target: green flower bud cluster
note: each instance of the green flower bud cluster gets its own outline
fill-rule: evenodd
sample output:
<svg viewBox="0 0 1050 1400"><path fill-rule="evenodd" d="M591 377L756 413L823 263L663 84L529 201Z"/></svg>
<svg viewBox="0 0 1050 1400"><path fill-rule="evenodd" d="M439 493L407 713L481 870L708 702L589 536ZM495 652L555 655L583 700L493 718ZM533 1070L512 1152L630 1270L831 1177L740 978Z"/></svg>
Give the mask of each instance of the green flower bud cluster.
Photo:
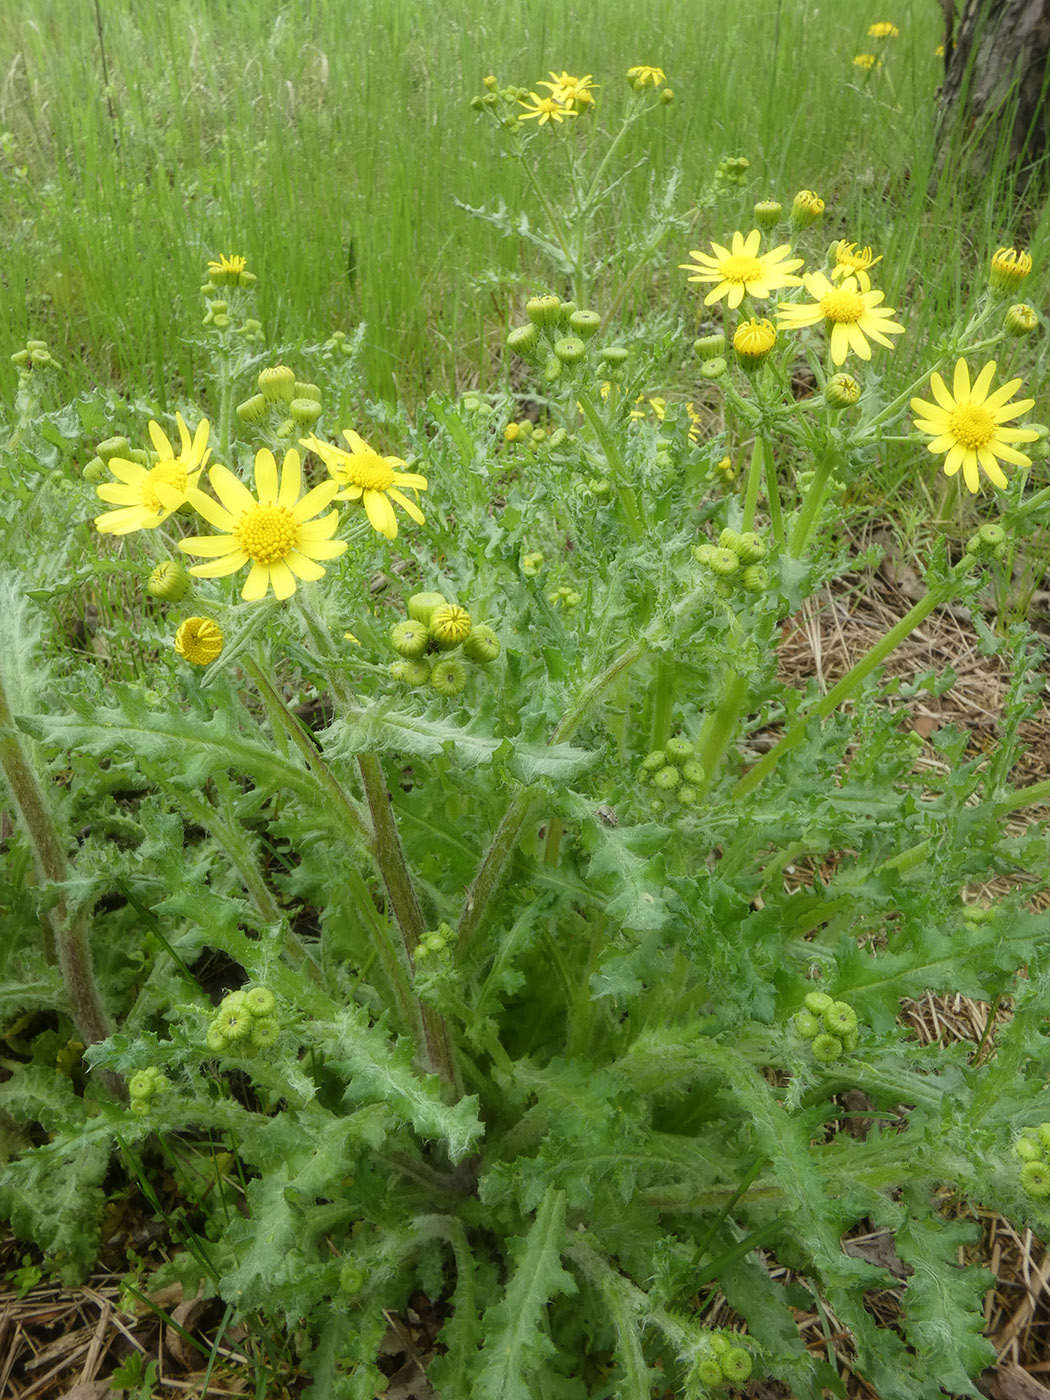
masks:
<svg viewBox="0 0 1050 1400"><path fill-rule="evenodd" d="M30 372L35 369L44 368L56 369L60 367L58 363L51 354L45 341L37 339L31 339L26 341L24 348L15 352L10 356L11 362L17 366L25 372Z"/></svg>
<svg viewBox="0 0 1050 1400"><path fill-rule="evenodd" d="M697 787L704 782L705 770L698 761L693 743L682 735L667 739L664 748L652 751L642 760L640 771L641 780L656 789L658 794L651 803L652 810L659 811L668 800L685 807L693 806L698 800Z"/></svg>
<svg viewBox="0 0 1050 1400"><path fill-rule="evenodd" d="M732 1334L728 1337L721 1333L709 1332L702 1336L700 1349L694 1363L692 1376L693 1380L707 1387L717 1387L725 1385L742 1385L751 1375L753 1364L752 1356L747 1350L738 1344L739 1338Z"/></svg>
<svg viewBox="0 0 1050 1400"><path fill-rule="evenodd" d="M597 312L579 309L574 301L562 301L557 295L549 294L530 298L526 305L527 323L511 329L506 342L515 353L535 364L543 364L542 374L545 382L552 384L564 376L568 378L584 369L589 358L589 343L601 327L601 317Z"/></svg>
<svg viewBox="0 0 1050 1400"><path fill-rule="evenodd" d="M566 585L562 585L548 593L547 597L550 604L556 607L560 605L571 610L578 606L582 601L582 593Z"/></svg>
<svg viewBox="0 0 1050 1400"><path fill-rule="evenodd" d="M521 125L518 110L520 103L529 101L530 95L529 89L513 85L500 87L497 79L490 75L483 80L486 91L471 98L470 103L471 109L477 112L487 114L496 124L509 130L517 130Z"/></svg>
<svg viewBox="0 0 1050 1400"><path fill-rule="evenodd" d="M283 439L295 436L314 427L322 412L320 387L315 384L297 380L294 371L286 366L278 365L261 371L257 379L258 392L237 405L235 411L239 420L246 424L261 424L273 414L281 415L282 420L274 431L276 437Z"/></svg>
<svg viewBox="0 0 1050 1400"><path fill-rule="evenodd" d="M401 659L390 665L389 672L392 678L413 687L428 686L447 698L457 696L466 686L468 674L466 661L485 666L496 660L501 648L497 635L488 624L474 622L468 610L435 592L421 592L410 596L407 606L408 617L392 626L390 634L391 644Z"/></svg>
<svg viewBox="0 0 1050 1400"><path fill-rule="evenodd" d="M858 1019L854 1010L847 1003L835 1000L825 993L815 992L804 996L803 1007L793 1018L794 1029L802 1039L809 1041L814 1058L823 1063L830 1063L856 1048L859 1036Z"/></svg>
<svg viewBox="0 0 1050 1400"><path fill-rule="evenodd" d="M218 299L207 300L207 310L202 322L204 326L212 325L219 330L227 330L231 325L231 318L229 314L229 307L226 300Z"/></svg>
<svg viewBox="0 0 1050 1400"><path fill-rule="evenodd" d="M532 551L522 555L520 563L521 572L527 576L534 577L540 573L545 564L545 557L541 551Z"/></svg>
<svg viewBox="0 0 1050 1400"><path fill-rule="evenodd" d="M89 482L96 483L107 479L107 466L115 456L147 468L152 468L157 459L156 454L142 449L132 449L126 437L114 436L99 443L96 449L96 456L89 460L82 469L82 477Z"/></svg>
<svg viewBox="0 0 1050 1400"><path fill-rule="evenodd" d="M741 187L747 184L750 162L745 156L725 157L718 164L715 174L715 187Z"/></svg>
<svg viewBox="0 0 1050 1400"><path fill-rule="evenodd" d="M348 341L346 333L340 330L335 330L322 346L322 356L325 360L330 361L340 356L350 358L356 353L354 344Z"/></svg>
<svg viewBox="0 0 1050 1400"><path fill-rule="evenodd" d="M1021 1161L1019 1176L1021 1186L1029 1196L1038 1201L1050 1200L1050 1122L1044 1122L1035 1128L1026 1130L1014 1145L1014 1152Z"/></svg>
<svg viewBox="0 0 1050 1400"><path fill-rule="evenodd" d="M569 433L563 428L558 428L549 433L546 429L526 419L519 422L512 421L505 426L503 433L504 440L534 450L544 447L549 448L558 448L569 439Z"/></svg>
<svg viewBox="0 0 1050 1400"><path fill-rule="evenodd" d="M468 393L463 396L461 402L464 411L482 418L490 418L494 410L488 402L475 393Z"/></svg>
<svg viewBox="0 0 1050 1400"><path fill-rule="evenodd" d="M966 542L965 553L975 559L986 560L1002 560L1007 552L1007 536L1003 527L993 522L987 522Z"/></svg>
<svg viewBox="0 0 1050 1400"><path fill-rule="evenodd" d="M212 1052L239 1055L249 1055L272 1046L278 1038L280 1027L276 1014L276 998L273 992L261 985L228 993L223 999L207 1031L206 1044Z"/></svg>
<svg viewBox="0 0 1050 1400"><path fill-rule="evenodd" d="M767 554L767 548L761 537L754 532L740 532L727 527L721 531L717 545L705 542L693 547L693 558L715 575L716 587L721 596L728 597L738 586L748 593L758 594L767 590L770 584L769 572L763 562Z"/></svg>
<svg viewBox="0 0 1050 1400"><path fill-rule="evenodd" d="M171 1080L153 1065L148 1067L132 1075L128 1082L129 1108L132 1113L141 1116L149 1112L154 1098L171 1088Z"/></svg>
<svg viewBox="0 0 1050 1400"><path fill-rule="evenodd" d="M415 949L414 958L416 964L430 960L440 959L449 953L452 945L455 941L455 932L447 923L441 922L436 930L426 933Z"/></svg>

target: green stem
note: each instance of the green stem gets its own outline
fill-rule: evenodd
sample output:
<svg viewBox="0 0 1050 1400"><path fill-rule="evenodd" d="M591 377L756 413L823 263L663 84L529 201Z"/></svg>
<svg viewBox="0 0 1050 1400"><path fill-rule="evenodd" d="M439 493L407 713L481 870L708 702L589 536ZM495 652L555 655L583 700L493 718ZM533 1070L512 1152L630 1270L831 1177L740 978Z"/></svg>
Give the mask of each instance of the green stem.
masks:
<svg viewBox="0 0 1050 1400"><path fill-rule="evenodd" d="M767 498L772 535L777 549L782 550L784 545L785 537L775 459L771 447L767 443L765 451L765 474Z"/></svg>
<svg viewBox="0 0 1050 1400"><path fill-rule="evenodd" d="M823 719L857 691L869 674L917 628L934 609L948 600L957 591L962 571L968 568L970 561L964 560L954 567L948 579L934 587L859 661L844 676L820 701L809 709L783 736L778 743L739 780L733 789L732 796L738 798L753 790L776 766L782 757L802 741L809 723L815 718Z"/></svg>
<svg viewBox="0 0 1050 1400"><path fill-rule="evenodd" d="M790 556L800 558L809 540L823 503L828 484L835 469L840 463L840 453L828 447L815 473L794 526L789 549Z"/></svg>
<svg viewBox="0 0 1050 1400"><path fill-rule="evenodd" d="M524 154L518 153L518 160L532 189L544 210L556 239L562 251L566 265L575 284L576 276L576 264L567 244L562 225Z"/></svg>
<svg viewBox="0 0 1050 1400"><path fill-rule="evenodd" d="M632 538L637 540L642 538L644 531L637 499L629 481L625 465L614 437L609 431L604 419L587 392L580 388L577 393L578 402L601 447L607 462L615 477L617 491Z"/></svg>
<svg viewBox="0 0 1050 1400"><path fill-rule="evenodd" d="M756 435L753 443L751 459L747 477L742 526L744 532L752 531L757 508L760 481L763 471L766 447L765 439L760 435Z"/></svg>
<svg viewBox="0 0 1050 1400"><path fill-rule="evenodd" d="M655 751L663 747L670 733L674 693L673 682L676 671L675 656L670 652L662 652L656 661L652 703L652 720L650 738L650 749Z"/></svg>
<svg viewBox="0 0 1050 1400"><path fill-rule="evenodd" d="M731 668L724 673L722 694L717 706L706 718L697 741L698 759L704 770L703 780L697 786L697 800L701 800L710 789L733 736L742 707L749 693L748 679Z"/></svg>
<svg viewBox="0 0 1050 1400"><path fill-rule="evenodd" d="M1029 805L1040 804L1050 798L1050 779L1046 779L1023 788L1015 789L1011 795L996 804L995 809L996 818L1002 818L1017 810Z"/></svg>
<svg viewBox="0 0 1050 1400"><path fill-rule="evenodd" d="M51 933L50 947L46 951L50 959L58 962L76 1029L87 1046L107 1038L113 1031L94 973L89 944L89 913L84 908L70 915L65 890L70 874L65 847L36 770L16 728L3 681L0 674L0 767L21 825L29 843L38 880L52 883L60 889L59 901L46 915ZM118 1082L107 1074L111 1089Z"/></svg>
<svg viewBox="0 0 1050 1400"><path fill-rule="evenodd" d="M369 936L369 947L375 954L383 971L389 992L402 1024L417 1045L425 1045L426 1037L422 1008L413 990L408 962L392 936L389 922L382 917L377 909L360 870L349 865L342 874L361 921Z"/></svg>

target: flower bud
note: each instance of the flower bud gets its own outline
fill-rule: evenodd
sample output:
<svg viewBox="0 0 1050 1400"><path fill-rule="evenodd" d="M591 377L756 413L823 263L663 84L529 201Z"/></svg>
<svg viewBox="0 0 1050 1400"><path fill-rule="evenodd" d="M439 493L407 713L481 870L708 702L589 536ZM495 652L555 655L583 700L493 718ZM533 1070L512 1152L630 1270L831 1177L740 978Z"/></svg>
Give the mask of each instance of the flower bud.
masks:
<svg viewBox="0 0 1050 1400"><path fill-rule="evenodd" d="M530 577L535 577L543 568L545 561L543 553L539 551L532 551L522 556L520 567L523 574Z"/></svg>
<svg viewBox="0 0 1050 1400"><path fill-rule="evenodd" d="M740 365L746 370L753 370L762 364L774 347L777 337L777 330L768 319L758 320L752 317L749 321L740 323L733 334L733 347Z"/></svg>
<svg viewBox="0 0 1050 1400"><path fill-rule="evenodd" d="M993 522L987 522L981 526L978 532L979 537L986 545L994 547L1003 542L1006 537L1006 532L1002 526Z"/></svg>
<svg viewBox="0 0 1050 1400"><path fill-rule="evenodd" d="M783 207L781 203L773 198L756 202L753 211L755 222L760 229L767 231L775 227L781 219L783 214Z"/></svg>
<svg viewBox="0 0 1050 1400"><path fill-rule="evenodd" d="M1008 334L1015 336L1024 336L1033 332L1038 327L1038 314L1029 304L1013 304L1007 311L1004 320L1004 328Z"/></svg>
<svg viewBox="0 0 1050 1400"><path fill-rule="evenodd" d="M801 229L809 226L824 212L825 202L811 190L801 190L794 197L791 213L791 221L797 229Z"/></svg>
<svg viewBox="0 0 1050 1400"><path fill-rule="evenodd" d="M577 310L571 316L569 322L570 327L575 334L582 339L589 340L597 333L601 325L601 316L596 312L585 310Z"/></svg>
<svg viewBox="0 0 1050 1400"><path fill-rule="evenodd" d="M1033 265L1031 256L1025 251L1012 248L999 248L991 259L989 270L989 282L993 291L1004 293L1012 292L1030 273Z"/></svg>
<svg viewBox="0 0 1050 1400"><path fill-rule="evenodd" d="M249 289L255 286L258 280L256 274L246 269L242 269L237 277L237 285L245 289Z"/></svg>
<svg viewBox="0 0 1050 1400"><path fill-rule="evenodd" d="M484 78L483 83L488 90L498 86L498 79L493 75L489 75Z"/></svg>
<svg viewBox="0 0 1050 1400"><path fill-rule="evenodd" d="M663 88L659 95L659 100L661 104L668 105L674 101L675 95L673 90L669 88Z"/></svg>
<svg viewBox="0 0 1050 1400"><path fill-rule="evenodd" d="M532 430L531 437L531 444L536 445L544 443L547 438L547 433L545 429L537 427Z"/></svg>
<svg viewBox="0 0 1050 1400"><path fill-rule="evenodd" d="M450 656L442 658L434 664L430 676L430 686L444 697L450 698L460 693L465 688L467 677L466 668L459 657Z"/></svg>
<svg viewBox="0 0 1050 1400"><path fill-rule="evenodd" d="M258 423L266 417L270 409L270 402L263 393L259 393L238 404L235 409L236 416L240 421L248 423Z"/></svg>
<svg viewBox="0 0 1050 1400"><path fill-rule="evenodd" d="M832 1001L831 1005L823 1010L821 1014L821 1020L824 1028L827 1032L844 1040L857 1030L858 1022L856 1014L847 1003L840 1001Z"/></svg>
<svg viewBox="0 0 1050 1400"><path fill-rule="evenodd" d="M750 531L740 535L735 550L744 565L759 563L767 556L767 550L765 543L757 533Z"/></svg>
<svg viewBox="0 0 1050 1400"><path fill-rule="evenodd" d="M206 1035L206 1046L214 1053L224 1052L228 1044L228 1039L223 1028L216 1020L209 1025Z"/></svg>
<svg viewBox="0 0 1050 1400"><path fill-rule="evenodd" d="M629 353L625 347L619 346L607 346L601 352L601 358L605 365L612 368L620 366L626 363Z"/></svg>
<svg viewBox="0 0 1050 1400"><path fill-rule="evenodd" d="M563 367L563 363L556 355L550 355L544 365L543 374L544 381L549 384L554 383L560 376Z"/></svg>
<svg viewBox="0 0 1050 1400"><path fill-rule="evenodd" d="M224 645L223 633L217 624L211 619L195 616L183 621L177 629L174 639L174 648L181 657L192 664L205 667L219 657Z"/></svg>
<svg viewBox="0 0 1050 1400"><path fill-rule="evenodd" d="M265 1017L273 1014L276 1008L276 997L270 989L263 986L256 986L247 990L245 994L245 1005L252 1015Z"/></svg>
<svg viewBox="0 0 1050 1400"><path fill-rule="evenodd" d="M107 465L113 457L123 458L130 449L130 444L127 438L122 436L116 436L99 443L96 449L97 454Z"/></svg>
<svg viewBox="0 0 1050 1400"><path fill-rule="evenodd" d="M822 1028L820 1019L811 1012L804 1009L794 1015L793 1023L796 1033L803 1039L812 1040L819 1034Z"/></svg>
<svg viewBox="0 0 1050 1400"><path fill-rule="evenodd" d="M652 773L662 768L666 765L667 757L665 751L661 749L649 753L642 762L640 766L643 773Z"/></svg>
<svg viewBox="0 0 1050 1400"><path fill-rule="evenodd" d="M314 425L322 412L321 405L318 401L308 398L293 398L289 406L289 413L292 420L297 426L309 428Z"/></svg>
<svg viewBox="0 0 1050 1400"><path fill-rule="evenodd" d="M476 663L482 665L490 664L499 656L501 647L499 639L491 628L484 624L477 624L471 629L463 643L463 653Z"/></svg>
<svg viewBox="0 0 1050 1400"><path fill-rule="evenodd" d="M683 778L690 784L699 785L704 782L706 775L703 765L694 758L688 758L682 766Z"/></svg>
<svg viewBox="0 0 1050 1400"><path fill-rule="evenodd" d="M762 563L744 566L741 576L742 585L747 592L756 593L763 593L769 588L770 579L768 571Z"/></svg>
<svg viewBox="0 0 1050 1400"><path fill-rule="evenodd" d="M811 1042L811 1050L815 1059L823 1063L830 1063L839 1058L843 1052L842 1042L836 1037L826 1033L817 1035Z"/></svg>
<svg viewBox="0 0 1050 1400"><path fill-rule="evenodd" d="M1029 1137L1021 1137L1014 1144L1013 1150L1018 1157L1025 1161L1042 1160L1043 1153L1039 1143Z"/></svg>
<svg viewBox="0 0 1050 1400"><path fill-rule="evenodd" d="M559 309L558 324L564 326L568 326L572 316L577 312L578 306L575 301L569 300L561 303Z"/></svg>
<svg viewBox="0 0 1050 1400"><path fill-rule="evenodd" d="M697 1360L695 1367L696 1378L706 1386L713 1387L721 1387L725 1379L721 1366L717 1358L713 1356L706 1356Z"/></svg>
<svg viewBox="0 0 1050 1400"><path fill-rule="evenodd" d="M151 572L146 585L147 591L151 596L170 602L178 602L186 595L190 587L190 577L182 562L174 560L160 562Z"/></svg>
<svg viewBox="0 0 1050 1400"><path fill-rule="evenodd" d="M819 1016L832 1005L834 999L824 992L813 992L805 995L803 999L803 1006L814 1014Z"/></svg>
<svg viewBox="0 0 1050 1400"><path fill-rule="evenodd" d="M209 313L211 319L211 323L218 329L223 330L228 328L231 323L231 319L227 313Z"/></svg>
<svg viewBox="0 0 1050 1400"><path fill-rule="evenodd" d="M571 365L579 363L586 356L586 346L583 340L574 336L558 339L554 347L554 353L563 363Z"/></svg>
<svg viewBox="0 0 1050 1400"><path fill-rule="evenodd" d="M1042 1161L1027 1161L1022 1164L1019 1175L1022 1188L1034 1199L1040 1201L1050 1199L1050 1165Z"/></svg>
<svg viewBox="0 0 1050 1400"><path fill-rule="evenodd" d="M253 1049L269 1049L278 1039L280 1028L279 1023L276 1018L269 1016L260 1016L253 1020L249 1033L249 1043Z"/></svg>
<svg viewBox="0 0 1050 1400"><path fill-rule="evenodd" d="M655 772L652 778L653 785L659 789L666 791L672 791L681 784L681 774L678 768L672 765L667 765Z"/></svg>
<svg viewBox="0 0 1050 1400"><path fill-rule="evenodd" d="M20 367L28 364L31 357L28 349L22 349L11 354L10 361L15 365Z"/></svg>
<svg viewBox="0 0 1050 1400"><path fill-rule="evenodd" d="M413 687L418 687L430 683L431 669L429 662L424 659L403 659L391 664L387 671L391 678Z"/></svg>
<svg viewBox="0 0 1050 1400"><path fill-rule="evenodd" d="M555 295L549 294L530 298L526 304L526 313L532 323L538 327L546 327L560 324L561 306L561 299Z"/></svg>
<svg viewBox="0 0 1050 1400"><path fill-rule="evenodd" d="M740 533L729 527L724 527L720 533L718 543L718 548L731 550L739 556L742 537Z"/></svg>
<svg viewBox="0 0 1050 1400"><path fill-rule="evenodd" d="M732 1346L719 1358L723 1374L728 1382L739 1385L748 1380L752 1371L753 1362L750 1354L742 1348Z"/></svg>
<svg viewBox="0 0 1050 1400"><path fill-rule="evenodd" d="M293 399L310 399L320 403L322 400L322 392L319 386L310 382L296 381L294 385Z"/></svg>
<svg viewBox="0 0 1050 1400"><path fill-rule="evenodd" d="M271 402L290 402L293 396L296 378L293 370L286 366L280 365L261 370L257 381L260 392Z"/></svg>
<svg viewBox="0 0 1050 1400"><path fill-rule="evenodd" d="M154 1090L154 1077L146 1070L135 1073L128 1081L128 1093L131 1098L146 1100L152 1097Z"/></svg>
<svg viewBox="0 0 1050 1400"><path fill-rule="evenodd" d="M737 572L740 567L740 561L735 552L727 548L716 548L713 553L706 561L709 568L720 578L728 578Z"/></svg>
<svg viewBox="0 0 1050 1400"><path fill-rule="evenodd" d="M462 643L468 636L472 628L472 622L469 612L458 604L444 603L433 610L428 626L430 636L442 650L448 650Z"/></svg>
<svg viewBox="0 0 1050 1400"><path fill-rule="evenodd" d="M548 445L552 448L560 447L568 438L568 432L563 428L556 428L550 435Z"/></svg>
<svg viewBox="0 0 1050 1400"><path fill-rule="evenodd" d="M421 592L412 595L409 599L407 605L408 616L428 626L435 610L448 602L445 596L438 592Z"/></svg>
<svg viewBox="0 0 1050 1400"><path fill-rule="evenodd" d="M507 346L515 353L527 359L532 358L537 345L539 334L538 323L530 322L529 324L513 328L507 336Z"/></svg>
<svg viewBox="0 0 1050 1400"><path fill-rule="evenodd" d="M717 552L717 547L708 542L704 542L693 547L692 551L695 561L700 564L709 566L712 559Z"/></svg>
<svg viewBox="0 0 1050 1400"><path fill-rule="evenodd" d="M719 357L704 361L700 367L700 372L703 379L714 381L723 377L727 370L727 361L723 358Z"/></svg>
<svg viewBox="0 0 1050 1400"><path fill-rule="evenodd" d="M703 361L715 359L724 355L726 344L725 334L719 333L714 333L695 340L693 346L694 353Z"/></svg>
<svg viewBox="0 0 1050 1400"><path fill-rule="evenodd" d="M410 659L417 659L425 653L430 639L427 625L411 617L394 625L391 630L390 636L391 644L400 656Z"/></svg>
<svg viewBox="0 0 1050 1400"><path fill-rule="evenodd" d="M694 747L691 741L682 736L675 736L668 739L665 747L665 751L669 759L676 761L693 758L695 753Z"/></svg>
<svg viewBox="0 0 1050 1400"><path fill-rule="evenodd" d="M86 463L81 472L83 479L92 484L96 484L107 479L107 466L100 456L95 456Z"/></svg>
<svg viewBox="0 0 1050 1400"><path fill-rule="evenodd" d="M830 407L840 409L852 406L859 400L861 393L861 386L852 376L844 373L837 373L828 380L824 393L825 400Z"/></svg>
<svg viewBox="0 0 1050 1400"><path fill-rule="evenodd" d="M696 788L691 785L686 784L677 789L676 796L679 803L686 806L691 806L695 804L698 799L698 794Z"/></svg>

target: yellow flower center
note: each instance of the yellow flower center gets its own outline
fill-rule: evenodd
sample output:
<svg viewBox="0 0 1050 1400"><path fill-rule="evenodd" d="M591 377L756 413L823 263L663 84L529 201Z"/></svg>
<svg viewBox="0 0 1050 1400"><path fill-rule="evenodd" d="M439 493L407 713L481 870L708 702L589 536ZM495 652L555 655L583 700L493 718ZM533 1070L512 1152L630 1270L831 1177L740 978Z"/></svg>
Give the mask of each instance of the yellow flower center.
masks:
<svg viewBox="0 0 1050 1400"><path fill-rule="evenodd" d="M961 446L973 450L984 447L994 439L996 432L996 424L991 414L983 407L969 403L958 405L949 418L949 430Z"/></svg>
<svg viewBox="0 0 1050 1400"><path fill-rule="evenodd" d="M168 509L158 497L155 487L159 484L168 485L181 492L185 492L187 485L187 472L178 460L170 460L153 467L147 474L141 486L141 505L149 510L159 512Z"/></svg>
<svg viewBox="0 0 1050 1400"><path fill-rule="evenodd" d="M298 544L300 527L291 512L283 506L259 505L246 511L241 517L233 533L239 545L252 560L261 564L268 565L284 559Z"/></svg>
<svg viewBox="0 0 1050 1400"><path fill-rule="evenodd" d="M855 323L861 319L866 309L862 296L856 291L845 289L838 289L824 295L820 300L820 307L825 318L836 323Z"/></svg>
<svg viewBox="0 0 1050 1400"><path fill-rule="evenodd" d="M745 284L750 281L759 280L763 274L763 264L759 258L740 254L724 258L719 266L719 270L723 279L732 283Z"/></svg>
<svg viewBox="0 0 1050 1400"><path fill-rule="evenodd" d="M367 490L385 491L394 483L395 474L393 469L379 453L369 450L362 452L358 452L340 458L337 469L339 477L349 484L357 485Z"/></svg>

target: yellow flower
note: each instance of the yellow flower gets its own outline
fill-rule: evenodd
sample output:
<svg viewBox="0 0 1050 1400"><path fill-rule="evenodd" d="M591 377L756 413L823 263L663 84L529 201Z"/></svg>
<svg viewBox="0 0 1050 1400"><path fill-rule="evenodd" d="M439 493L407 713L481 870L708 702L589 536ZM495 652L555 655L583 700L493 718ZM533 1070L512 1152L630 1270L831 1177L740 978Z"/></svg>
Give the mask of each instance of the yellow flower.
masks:
<svg viewBox="0 0 1050 1400"><path fill-rule="evenodd" d="M574 104L578 107L584 107L594 103L593 91L598 87L592 80L592 75L588 74L581 78L574 77L563 70L560 75L549 69L553 82L541 81L537 85L548 87L554 100L561 103Z"/></svg>
<svg viewBox="0 0 1050 1400"><path fill-rule="evenodd" d="M1007 292L1011 291L1023 281L1030 273L1033 265L1031 256L1025 251L1012 248L999 248L991 259L989 274L990 284L993 290Z"/></svg>
<svg viewBox="0 0 1050 1400"><path fill-rule="evenodd" d="M914 397L910 405L916 414L915 425L920 431L934 435L927 448L933 454L945 453L944 472L951 477L961 469L969 492L976 494L980 484L979 469L983 470L995 486L1005 489L1007 482L998 459L1020 466L1031 466L1031 459L1009 444L1036 441L1039 434L1031 429L1002 426L1034 406L1034 398L1008 402L1023 381L1017 377L989 394L989 388L996 369L994 360L986 364L971 387L968 365L960 358L955 367L952 393L948 390L940 374L935 371L930 378L936 404Z"/></svg>
<svg viewBox="0 0 1050 1400"><path fill-rule="evenodd" d="M867 53L856 54L852 61L854 66L865 70L869 70L882 66L881 61L877 59L875 55Z"/></svg>
<svg viewBox="0 0 1050 1400"><path fill-rule="evenodd" d="M833 281L849 275L855 276L862 291L866 292L870 290L870 280L867 274L869 269L882 259L881 255L873 255L870 245L858 250L856 244L840 240L835 246L836 265L831 274Z"/></svg>
<svg viewBox="0 0 1050 1400"><path fill-rule="evenodd" d="M195 616L184 620L177 629L173 644L178 655L194 665L205 666L214 661L221 653L224 644L223 633L217 624L212 620L204 617Z"/></svg>
<svg viewBox="0 0 1050 1400"><path fill-rule="evenodd" d="M533 92L529 94L535 105L530 108L524 100L519 99L519 104L525 108L525 112L519 115L521 120L527 120L535 117L539 118L539 127L550 121L561 123L565 116L578 116L577 112L563 103L553 96L542 97Z"/></svg>
<svg viewBox="0 0 1050 1400"><path fill-rule="evenodd" d="M808 227L820 217L825 208L825 202L812 190L804 189L797 192L793 200L790 216L792 223L799 229Z"/></svg>
<svg viewBox="0 0 1050 1400"><path fill-rule="evenodd" d="M241 274L247 270L247 261L245 257L238 254L230 255L220 254L219 260L210 260L207 265L208 275L219 285L238 283Z"/></svg>
<svg viewBox="0 0 1050 1400"><path fill-rule="evenodd" d="M693 402L690 401L686 403L686 412L690 422L690 426L688 434L689 440L697 444L700 440L702 419Z"/></svg>
<svg viewBox="0 0 1050 1400"><path fill-rule="evenodd" d="M666 81L665 71L658 67L642 65L636 65L627 70L627 76L635 90L640 90L647 86L662 87Z"/></svg>
<svg viewBox="0 0 1050 1400"><path fill-rule="evenodd" d="M945 53L945 48L944 44L941 44L936 47L934 51L934 55L938 57L944 57Z"/></svg>
<svg viewBox="0 0 1050 1400"><path fill-rule="evenodd" d="M311 519L333 501L338 487L334 481L323 482L300 499L302 480L300 454L294 449L287 450L280 474L273 453L263 448L256 454L254 474L257 499L232 472L219 464L209 470L209 479L221 505L197 489L189 493L190 504L222 535L189 537L178 543L185 553L207 557L211 562L191 566L190 574L211 578L226 576L252 564L240 596L247 601L261 600L272 586L276 597L286 599L296 591L296 579L315 580L325 575L318 559L332 559L345 551L347 542L332 539L340 517L335 509L320 520Z"/></svg>
<svg viewBox="0 0 1050 1400"><path fill-rule="evenodd" d="M768 355L776 342L777 334L775 327L768 319L758 320L752 317L749 321L740 323L733 334L733 346L740 362L746 368L751 368L761 363Z"/></svg>
<svg viewBox="0 0 1050 1400"><path fill-rule="evenodd" d="M349 452L313 437L301 440L301 444L319 455L340 489L336 500L362 500L368 518L374 529L392 541L397 537L398 524L391 500L396 501L417 524L424 524L424 516L415 503L404 494L402 489L427 490L427 478L415 473L396 473L393 468L406 465L403 459L393 456L383 457L368 446L355 431L347 429L342 433L350 448Z"/></svg>
<svg viewBox="0 0 1050 1400"><path fill-rule="evenodd" d="M869 36L877 38L898 37L900 33L899 28L891 22L884 21L871 24L867 32Z"/></svg>
<svg viewBox="0 0 1050 1400"><path fill-rule="evenodd" d="M704 299L704 305L711 305L726 295L728 305L732 310L739 306L745 293L757 298L767 298L779 287L801 285L801 279L793 274L794 269L802 266L802 258L786 259L791 250L789 244L782 245L760 255L761 234L756 228L745 237L738 231L733 233L730 250L712 241L715 257L696 250L690 251L689 257L696 259L696 264L684 264L679 267L696 274L687 280L694 282L716 284Z"/></svg>
<svg viewBox="0 0 1050 1400"><path fill-rule="evenodd" d="M796 329L826 320L831 326L831 354L833 363L839 367L851 351L865 360L871 360L871 351L866 336L889 349L893 347L887 335L904 333L904 327L890 319L895 313L895 309L878 305L884 298L884 292L871 290L859 291L857 277L845 276L840 287L835 287L821 272L804 275L805 287L815 301L808 304L791 304L778 306L777 315L784 327Z"/></svg>
<svg viewBox="0 0 1050 1400"><path fill-rule="evenodd" d="M151 468L117 457L109 459L108 466L116 481L102 483L96 487L98 496L104 501L117 505L119 509L105 512L94 519L99 533L123 535L139 529L154 529L186 501L189 490L195 487L202 469L210 454L207 448L209 422L201 419L192 440L181 414L175 413L181 443L180 451L177 456L167 436L155 421L148 423L149 431L158 459Z"/></svg>

